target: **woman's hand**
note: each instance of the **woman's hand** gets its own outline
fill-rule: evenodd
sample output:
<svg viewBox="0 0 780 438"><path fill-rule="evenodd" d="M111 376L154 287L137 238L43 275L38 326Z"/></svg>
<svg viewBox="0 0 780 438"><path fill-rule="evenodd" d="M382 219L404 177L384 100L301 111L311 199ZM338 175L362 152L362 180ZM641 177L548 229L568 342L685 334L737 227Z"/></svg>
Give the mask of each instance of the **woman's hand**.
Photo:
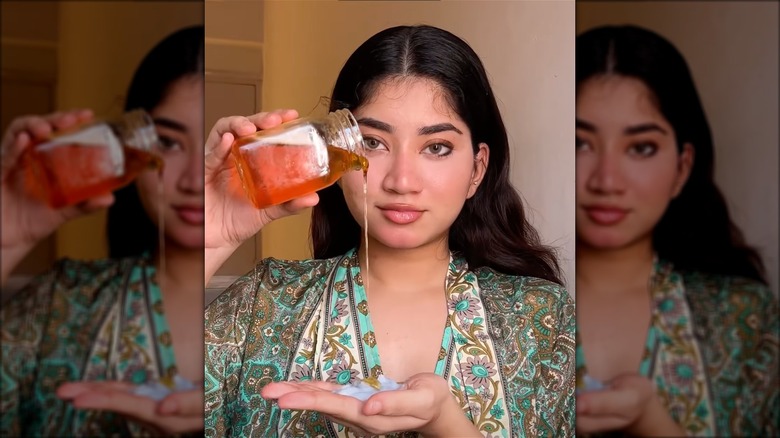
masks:
<svg viewBox="0 0 780 438"><path fill-rule="evenodd" d="M50 138L56 131L67 129L91 120L93 116L91 110L81 109L40 116L25 116L13 120L4 134L0 148L2 156L0 207L2 214L2 282L4 282L12 269L33 247L36 243L50 234L69 219L106 207L113 203L113 195L109 194L97 197L75 206L71 206L60 209L53 209L47 205L45 201L33 195L31 184L31 176L23 167L22 156L26 149L36 142Z"/></svg>
<svg viewBox="0 0 780 438"><path fill-rule="evenodd" d="M417 431L428 437L479 437L483 436L469 421L458 405L451 393L446 381L439 376L431 373L424 373L413 376L405 382L404 389L381 392L372 396L364 402L349 396L341 395L331 392L341 386L327 382L280 382L270 383L262 389L261 394L265 399L276 399L280 408L298 410L313 410L325 414L337 423L347 426L357 433L376 435L404 431Z"/></svg>
<svg viewBox="0 0 780 438"><path fill-rule="evenodd" d="M583 434L620 430L639 436L685 436L684 431L671 417L656 394L655 387L650 380L642 376L634 374L626 374L609 381L606 389L577 394L576 405L576 432Z"/></svg>
<svg viewBox="0 0 780 438"><path fill-rule="evenodd" d="M214 126L206 141L205 174L205 219L206 283L219 267L241 243L254 235L273 220L297 213L306 208L314 206L318 201L318 195L312 194L282 204L264 209L257 209L248 198L242 186L236 165L230 153L231 146L236 138L253 134L257 131L274 127L297 118L299 114L294 110L279 110L260 113L247 117L237 116L222 118Z"/></svg>
<svg viewBox="0 0 780 438"><path fill-rule="evenodd" d="M124 382L108 381L99 382L78 382L64 384L57 389L57 394L59 398L70 401L75 409L105 410L120 414L142 424L147 428L157 433L167 435L201 431L204 429L204 398L203 389L178 392L169 395L158 402L153 399L133 394L133 385Z"/></svg>

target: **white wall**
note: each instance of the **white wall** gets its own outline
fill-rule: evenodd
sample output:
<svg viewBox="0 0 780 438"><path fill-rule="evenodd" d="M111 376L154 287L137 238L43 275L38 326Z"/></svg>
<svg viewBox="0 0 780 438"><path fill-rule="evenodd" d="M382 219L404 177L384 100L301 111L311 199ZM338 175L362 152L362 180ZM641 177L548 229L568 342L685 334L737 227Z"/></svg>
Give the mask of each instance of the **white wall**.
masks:
<svg viewBox="0 0 780 438"><path fill-rule="evenodd" d="M577 5L577 33L603 24L635 24L653 30L668 39L682 52L692 72L712 130L715 148L716 180L726 197L733 218L743 231L749 243L759 249L767 268L771 287L777 294L780 281L778 250L779 152L778 133L778 57L780 50L778 42L779 2L663 2L629 3L586 2Z"/></svg>
<svg viewBox="0 0 780 438"><path fill-rule="evenodd" d="M467 41L481 58L491 79L509 133L512 150L512 180L527 202L532 223L539 229L544 242L558 248L568 287L573 294L574 251L574 1L500 1L381 2L321 0L316 2L282 1L265 2L263 109L291 107L306 115L316 107L318 112L326 111L326 105L317 105L321 96L329 96L339 71L349 55L364 41L379 30L400 24L430 24L449 30ZM308 258L308 213L276 222L263 230L262 255L286 258Z"/></svg>

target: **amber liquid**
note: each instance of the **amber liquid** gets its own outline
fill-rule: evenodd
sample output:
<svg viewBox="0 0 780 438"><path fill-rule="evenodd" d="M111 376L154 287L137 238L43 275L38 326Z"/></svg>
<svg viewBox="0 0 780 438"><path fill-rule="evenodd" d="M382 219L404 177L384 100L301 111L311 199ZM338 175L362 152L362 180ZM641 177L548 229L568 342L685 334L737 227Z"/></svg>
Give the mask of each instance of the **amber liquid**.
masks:
<svg viewBox="0 0 780 438"><path fill-rule="evenodd" d="M33 146L24 153L23 163L27 171L26 184L33 193L44 200L53 208L59 208L80 203L94 197L109 193L129 183L143 170L150 167L161 169L164 164L160 158L152 154L131 147L123 147L124 159L124 168L121 175L116 175L112 165L105 165L112 162L109 148L97 145L70 143L44 150L38 150Z"/></svg>
<svg viewBox="0 0 780 438"><path fill-rule="evenodd" d="M238 141L232 146L237 162L240 177L248 196L257 208L264 208L282 203L317 191L334 183L346 172L353 169L361 169L365 171L369 166L366 158L334 146L327 146L327 163L323 163L318 157L316 147L309 145L264 145L253 148L241 148L254 140L250 138L245 141Z"/></svg>

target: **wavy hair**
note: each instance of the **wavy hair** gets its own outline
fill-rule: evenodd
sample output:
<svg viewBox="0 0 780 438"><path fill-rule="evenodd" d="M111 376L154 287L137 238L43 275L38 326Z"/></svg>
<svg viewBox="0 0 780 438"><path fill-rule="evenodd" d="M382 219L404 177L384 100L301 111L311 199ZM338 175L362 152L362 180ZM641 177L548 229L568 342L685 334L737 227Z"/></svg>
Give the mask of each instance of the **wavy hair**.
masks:
<svg viewBox="0 0 780 438"><path fill-rule="evenodd" d="M430 26L396 26L382 31L365 41L348 59L340 72L333 90L330 111L344 108L355 110L370 100L382 80L397 77L415 77L433 80L441 87L450 106L470 129L475 154L480 143L486 143L490 149L490 158L485 176L474 196L468 199L449 231L449 248L463 256L471 268L487 267L506 274L538 277L561 284L560 269L553 250L542 245L537 232L527 220L521 198L510 182L509 144L505 127L485 70L478 56L466 42L449 32ZM361 229L348 210L341 188L337 184L319 191L320 201L313 209L311 226L312 244L315 257L322 258L337 256L359 245Z"/></svg>
<svg viewBox="0 0 780 438"><path fill-rule="evenodd" d="M128 90L124 109L127 111L140 108L149 112L162 102L175 82L186 77L202 77L204 70L204 27L200 25L181 29L169 35L155 46L145 57L135 72ZM108 209L107 230L109 249L109 257L114 258L138 256L156 250L158 243L158 230L142 206L135 183L115 191L115 203Z"/></svg>

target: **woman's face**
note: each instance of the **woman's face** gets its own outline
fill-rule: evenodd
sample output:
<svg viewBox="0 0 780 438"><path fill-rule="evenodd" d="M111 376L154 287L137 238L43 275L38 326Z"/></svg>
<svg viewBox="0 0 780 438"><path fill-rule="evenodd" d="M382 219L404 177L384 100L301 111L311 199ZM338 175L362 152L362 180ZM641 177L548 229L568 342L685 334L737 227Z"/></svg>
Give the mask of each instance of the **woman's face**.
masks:
<svg viewBox="0 0 780 438"><path fill-rule="evenodd" d="M161 143L160 149L164 162L162 179L156 171L145 171L136 182L142 204L151 220L159 227L159 213L163 213L166 242L188 249L202 248L204 240L203 190L204 124L202 108L203 100L203 83L201 78L184 77L172 84L166 97L150 113L154 120ZM161 180L164 198L160 199L158 188Z"/></svg>
<svg viewBox="0 0 780 438"><path fill-rule="evenodd" d="M644 240L652 239L652 231L663 215L670 201L679 194L690 172L693 160L693 148L686 143L682 153L678 152L673 128L657 108L653 94L641 80L609 74L588 79L579 87L576 104L576 164L577 198L576 223L578 243L597 249L619 249Z"/></svg>
<svg viewBox="0 0 780 438"><path fill-rule="evenodd" d="M354 112L364 138L369 165L367 189L369 234L372 241L391 248L412 249L440 242L447 237L448 231L467 199L474 195L487 167L489 151L487 145L481 144L476 158L473 151L470 130L448 104L443 90L432 80L408 77L388 79L378 85L372 97ZM363 212L364 208L363 175L359 172L348 172L340 182L350 211L358 223L364 226Z"/></svg>

